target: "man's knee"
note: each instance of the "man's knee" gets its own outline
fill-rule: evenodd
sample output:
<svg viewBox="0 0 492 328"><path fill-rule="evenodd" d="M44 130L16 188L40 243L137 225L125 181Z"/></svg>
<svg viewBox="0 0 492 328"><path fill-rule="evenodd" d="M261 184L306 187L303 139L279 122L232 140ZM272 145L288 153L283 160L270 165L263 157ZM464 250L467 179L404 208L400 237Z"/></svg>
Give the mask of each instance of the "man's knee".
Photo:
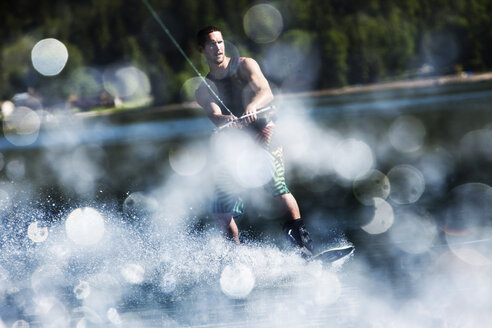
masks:
<svg viewBox="0 0 492 328"><path fill-rule="evenodd" d="M293 195L289 192L284 192L286 193L282 193L273 197L276 199L281 200L289 199L293 198Z"/></svg>

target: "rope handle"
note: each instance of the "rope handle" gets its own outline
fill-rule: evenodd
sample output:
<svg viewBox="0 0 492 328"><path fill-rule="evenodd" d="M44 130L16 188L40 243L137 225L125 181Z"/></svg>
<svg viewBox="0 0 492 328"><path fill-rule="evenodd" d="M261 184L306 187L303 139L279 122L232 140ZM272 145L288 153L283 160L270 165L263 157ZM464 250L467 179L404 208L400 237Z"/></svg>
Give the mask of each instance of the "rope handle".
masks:
<svg viewBox="0 0 492 328"><path fill-rule="evenodd" d="M221 126L216 128L216 131L220 131L231 126L236 123L239 123L245 119L249 117L263 113L271 110L275 110L275 106L273 105L269 105L271 106L264 107L256 111L256 112L244 115L238 118L236 118Z"/></svg>

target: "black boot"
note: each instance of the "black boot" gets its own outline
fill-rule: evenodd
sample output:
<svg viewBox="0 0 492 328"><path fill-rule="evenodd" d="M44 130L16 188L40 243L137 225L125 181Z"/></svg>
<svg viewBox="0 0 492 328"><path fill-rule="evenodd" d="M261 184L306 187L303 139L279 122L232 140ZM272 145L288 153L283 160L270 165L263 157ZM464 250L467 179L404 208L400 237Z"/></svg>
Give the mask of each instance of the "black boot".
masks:
<svg viewBox="0 0 492 328"><path fill-rule="evenodd" d="M300 252L303 257L309 257L313 256L313 250L312 241L306 228L305 227L302 219L298 219L296 220L290 220L284 224L283 229L286 233L288 238L294 247L299 248Z"/></svg>

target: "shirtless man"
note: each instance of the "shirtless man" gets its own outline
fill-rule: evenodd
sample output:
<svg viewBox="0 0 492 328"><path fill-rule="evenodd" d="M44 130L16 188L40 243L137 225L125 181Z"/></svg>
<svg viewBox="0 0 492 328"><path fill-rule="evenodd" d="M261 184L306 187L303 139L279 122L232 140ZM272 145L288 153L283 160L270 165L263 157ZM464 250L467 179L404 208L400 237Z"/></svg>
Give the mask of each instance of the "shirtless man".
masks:
<svg viewBox="0 0 492 328"><path fill-rule="evenodd" d="M235 119L245 115L250 115L232 127L251 131L259 145L271 154L274 162L274 172L270 181L265 187L280 204L282 208L286 213L286 222L284 226L288 238L301 252L305 256L311 256L313 250L311 240L302 220L297 202L285 183L282 148L275 135L275 126L274 122L256 115L257 110L269 105L274 99L271 89L258 64L254 59L243 57L227 57L225 53L225 45L221 31L212 25L200 30L197 35L198 50L202 53L208 64L210 71L206 78L220 99L216 97L205 83L201 84L195 94L196 101L202 107L209 118L215 125L219 127ZM234 218L242 215L243 205L241 199L218 184L215 191L212 212L227 235L239 244L238 229Z"/></svg>

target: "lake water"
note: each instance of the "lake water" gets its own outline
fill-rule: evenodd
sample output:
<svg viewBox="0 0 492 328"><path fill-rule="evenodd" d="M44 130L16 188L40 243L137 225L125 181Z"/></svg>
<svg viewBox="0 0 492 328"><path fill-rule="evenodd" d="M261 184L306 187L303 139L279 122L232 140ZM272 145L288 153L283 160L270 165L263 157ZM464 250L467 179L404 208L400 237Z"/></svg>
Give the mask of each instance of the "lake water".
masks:
<svg viewBox="0 0 492 328"><path fill-rule="evenodd" d="M288 248L281 231L282 213L254 178L264 169L238 152L235 172L238 183L245 189L246 215L238 220L244 245L237 247L222 238L208 212L213 183L212 173L219 160L212 155L214 147L248 149L248 143L214 134L212 124L196 110L183 110L183 114L153 113L149 112L87 118L47 114L39 131L36 117L29 116L6 127L14 132L0 139L0 218L0 327L384 327L489 326L492 322L490 295L492 291L492 216L491 166L492 162L492 82L348 94L318 98L282 98L277 107L277 125L284 151L289 186L296 197L317 249L354 244L355 253L333 264L316 261L307 262Z"/></svg>

